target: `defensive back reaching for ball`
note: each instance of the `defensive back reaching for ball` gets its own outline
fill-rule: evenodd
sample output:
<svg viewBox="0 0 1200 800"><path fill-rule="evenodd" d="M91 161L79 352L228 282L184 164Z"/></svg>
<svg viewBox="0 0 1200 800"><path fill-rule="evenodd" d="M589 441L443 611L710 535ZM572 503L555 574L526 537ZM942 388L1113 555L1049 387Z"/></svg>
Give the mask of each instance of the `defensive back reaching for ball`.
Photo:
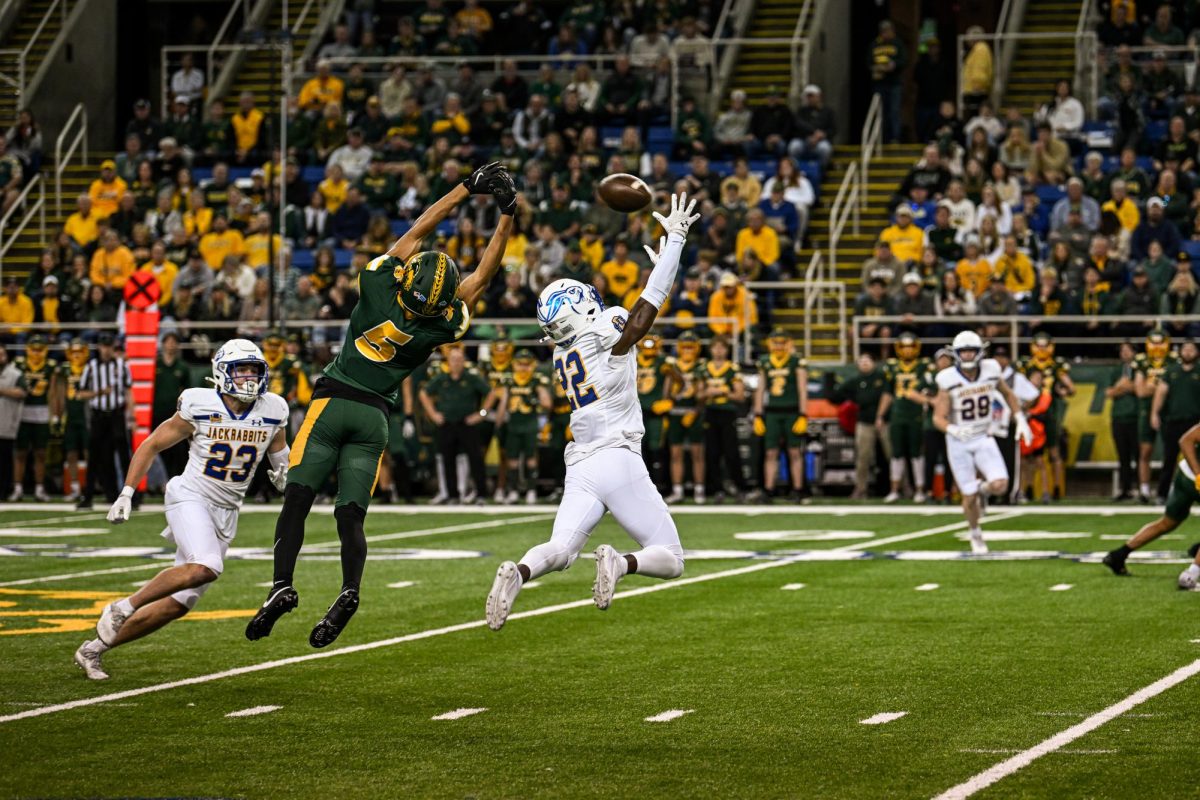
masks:
<svg viewBox="0 0 1200 800"><path fill-rule="evenodd" d="M640 452L644 430L636 380L635 346L648 333L673 286L688 228L699 218L685 195L672 196L670 215L653 214L667 233L656 253L646 247L654 266L646 287L630 313L621 308L605 309L596 289L566 278L548 285L540 295L537 309L540 326L555 343L553 367L572 408L570 423L574 440L567 445L565 486L550 540L529 550L517 564L509 560L500 565L486 603L486 621L494 631L503 627L523 584L548 572L566 570L576 559L607 509L642 549L623 555L607 544L595 550L596 575L593 590L594 603L601 611L609 607L619 580L631 572L664 579L680 577L684 568L683 551L673 519L649 476Z"/></svg>

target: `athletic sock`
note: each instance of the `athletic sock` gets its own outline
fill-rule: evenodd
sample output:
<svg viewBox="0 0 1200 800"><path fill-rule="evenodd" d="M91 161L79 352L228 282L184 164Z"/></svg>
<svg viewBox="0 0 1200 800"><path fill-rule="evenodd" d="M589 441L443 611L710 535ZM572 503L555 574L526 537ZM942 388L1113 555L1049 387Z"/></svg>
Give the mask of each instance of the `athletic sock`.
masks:
<svg viewBox="0 0 1200 800"><path fill-rule="evenodd" d="M912 458L913 481L916 492L923 493L924 491L925 461L925 456L917 456Z"/></svg>
<svg viewBox="0 0 1200 800"><path fill-rule="evenodd" d="M363 525L366 512L355 503L335 508L334 514L341 546L341 561L343 577L342 591L359 589L367 554L367 545Z"/></svg>
<svg viewBox="0 0 1200 800"><path fill-rule="evenodd" d="M1194 563L1188 567L1186 571L1189 574L1194 578L1200 578L1200 566Z"/></svg>
<svg viewBox="0 0 1200 800"><path fill-rule="evenodd" d="M125 597L115 602L116 609L127 616L132 614L135 610L135 608L132 604L129 597Z"/></svg>
<svg viewBox="0 0 1200 800"><path fill-rule="evenodd" d="M672 485L672 493L678 495L682 495L684 491L683 483L682 485L677 483Z"/></svg>
<svg viewBox="0 0 1200 800"><path fill-rule="evenodd" d="M274 559L274 569L273 582L275 587L292 584L296 561L303 543L305 521L315 499L314 490L299 484L290 484L285 488L283 505L277 521L273 551Z"/></svg>
<svg viewBox="0 0 1200 800"><path fill-rule="evenodd" d="M98 637L87 643L87 649L91 650L97 653L102 653L110 649L110 646L101 641Z"/></svg>
<svg viewBox="0 0 1200 800"><path fill-rule="evenodd" d="M1123 544L1112 551L1112 553L1122 559L1126 559L1133 551L1127 544Z"/></svg>
<svg viewBox="0 0 1200 800"><path fill-rule="evenodd" d="M905 460L902 458L892 458L890 461L890 479L895 483L899 483L903 481L905 470Z"/></svg>
<svg viewBox="0 0 1200 800"><path fill-rule="evenodd" d="M1150 496L1151 494L1150 483L1140 483L1140 494L1143 496Z"/></svg>
<svg viewBox="0 0 1200 800"><path fill-rule="evenodd" d="M667 579L675 578L682 574L683 568L683 559L664 546L654 545L631 554L636 559L637 565L637 574L645 576Z"/></svg>

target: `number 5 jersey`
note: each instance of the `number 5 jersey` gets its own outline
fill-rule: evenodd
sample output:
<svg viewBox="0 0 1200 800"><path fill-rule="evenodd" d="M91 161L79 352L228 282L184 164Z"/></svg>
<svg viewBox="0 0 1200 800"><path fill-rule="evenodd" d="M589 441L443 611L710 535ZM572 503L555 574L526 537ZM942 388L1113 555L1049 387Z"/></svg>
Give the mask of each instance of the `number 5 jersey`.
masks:
<svg viewBox="0 0 1200 800"><path fill-rule="evenodd" d="M268 448L276 433L287 425L289 411L287 402L277 394L265 393L242 415L233 415L215 388L190 388L181 393L178 406L178 415L193 426L187 465L182 475L175 479L174 490L200 497L215 506L237 509L241 505L256 468L266 457Z"/></svg>
<svg viewBox="0 0 1200 800"><path fill-rule="evenodd" d="M997 385L1001 379L1001 368L995 359L981 359L974 380L970 379L955 365L939 372L936 377L937 386L950 395L949 423L960 425L973 439L987 436L992 419L992 404L997 392Z"/></svg>

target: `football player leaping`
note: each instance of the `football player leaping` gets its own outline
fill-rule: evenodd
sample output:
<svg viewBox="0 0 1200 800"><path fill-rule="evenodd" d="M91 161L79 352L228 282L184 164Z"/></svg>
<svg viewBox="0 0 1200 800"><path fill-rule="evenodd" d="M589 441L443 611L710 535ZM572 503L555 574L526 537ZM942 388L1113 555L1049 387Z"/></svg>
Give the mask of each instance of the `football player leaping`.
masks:
<svg viewBox="0 0 1200 800"><path fill-rule="evenodd" d="M681 576L684 567L683 552L676 527L640 456L644 429L637 387L636 344L648 333L672 287L688 229L699 218L684 194L672 197L670 216L654 215L667 233L657 254L647 248L654 266L643 292L630 313L621 308L605 309L596 290L575 280L561 279L543 289L537 305L539 324L555 344L553 369L570 402L573 441L567 445L565 486L550 540L529 550L518 563L507 561L500 565L486 603L486 623L495 631L503 626L524 583L548 572L564 570L574 562L607 509L643 549L622 556L610 545L601 545L595 552L596 575L593 590L594 605L603 610L609 607L619 579L631 573L666 579Z"/></svg>
<svg viewBox="0 0 1200 800"><path fill-rule="evenodd" d="M983 489L994 496L1007 493L1008 477L1006 466L995 439L988 434L992 419L994 397L998 392L1011 410L1018 438L1027 442L1032 441L1032 434L1018 401L1010 388L1001 378L1001 368L995 360L983 358L985 346L976 333L964 330L953 339L952 348L956 365L942 370L935 376L938 390L934 403L933 419L935 427L946 434L947 458L955 481L960 488L973 554L986 554L987 548L979 523L982 514L979 474L984 478Z"/></svg>
<svg viewBox="0 0 1200 800"><path fill-rule="evenodd" d="M188 388L179 397L177 413L157 427L133 455L123 490L108 513L108 520L117 525L129 519L134 491L160 452L191 437L188 461L183 473L168 482L165 494L165 512L168 525L161 535L177 547L175 565L162 571L135 593L106 606L96 626L96 638L80 645L73 659L90 680L108 679L100 659L105 651L147 635L188 613L222 571L225 554L236 533L239 510L258 464L265 456L270 462L269 479L282 491L286 481L289 450L286 441L288 403L279 395L268 393L269 367L258 347L246 339L233 339L217 350L212 362L212 388Z"/></svg>

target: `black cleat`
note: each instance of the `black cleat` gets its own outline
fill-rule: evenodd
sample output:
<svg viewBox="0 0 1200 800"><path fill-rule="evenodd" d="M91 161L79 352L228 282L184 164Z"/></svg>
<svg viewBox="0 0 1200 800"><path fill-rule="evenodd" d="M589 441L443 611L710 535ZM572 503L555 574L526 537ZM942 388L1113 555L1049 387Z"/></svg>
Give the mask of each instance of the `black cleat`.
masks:
<svg viewBox="0 0 1200 800"><path fill-rule="evenodd" d="M288 585L278 589L272 588L267 599L251 621L247 625L245 633L247 639L254 641L269 636L276 621L283 615L298 607L298 594L292 586Z"/></svg>
<svg viewBox="0 0 1200 800"><path fill-rule="evenodd" d="M1103 558L1102 563L1110 569L1116 576L1126 576L1131 575L1126 567L1125 558L1114 552L1109 552Z"/></svg>
<svg viewBox="0 0 1200 800"><path fill-rule="evenodd" d="M1200 552L1200 541L1188 547L1187 553L1189 557L1195 559L1197 552Z"/></svg>
<svg viewBox="0 0 1200 800"><path fill-rule="evenodd" d="M316 648L321 648L333 643L358 609L359 603L359 594L357 590L347 589L342 592L330 607L323 619L314 626L309 638L310 645Z"/></svg>

